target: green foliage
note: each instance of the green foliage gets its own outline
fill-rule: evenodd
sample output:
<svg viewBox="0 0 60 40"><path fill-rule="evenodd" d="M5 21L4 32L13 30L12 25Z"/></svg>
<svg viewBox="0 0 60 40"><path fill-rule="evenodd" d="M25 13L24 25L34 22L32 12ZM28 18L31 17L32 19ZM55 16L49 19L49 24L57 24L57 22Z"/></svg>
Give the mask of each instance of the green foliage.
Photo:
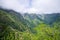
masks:
<svg viewBox="0 0 60 40"><path fill-rule="evenodd" d="M5 11L0 10L0 40L60 40L60 16L58 19L57 17L56 23L55 21L52 25L44 24L43 22L38 25L35 27L31 29L30 28L28 24L28 26L24 24L24 22L23 21L25 20L22 20L24 18L19 17L18 19L18 17L17 14L5 12ZM32 21L33 23L35 22L33 21ZM34 32L35 33L32 32L33 30ZM19 18L21 18L21 21L20 19ZM36 20L35 19L35 21L36 21ZM39 20L38 19L38 21L39 21Z"/></svg>
<svg viewBox="0 0 60 40"><path fill-rule="evenodd" d="M34 29L38 32L37 33L36 35L38 39L36 40L60 40L59 36L60 38L60 31L59 30L60 28L58 29L55 28L57 27L59 27L54 24L54 26L53 27L49 27L51 26L44 24L42 24L40 25ZM55 25L56 27L54 27Z"/></svg>

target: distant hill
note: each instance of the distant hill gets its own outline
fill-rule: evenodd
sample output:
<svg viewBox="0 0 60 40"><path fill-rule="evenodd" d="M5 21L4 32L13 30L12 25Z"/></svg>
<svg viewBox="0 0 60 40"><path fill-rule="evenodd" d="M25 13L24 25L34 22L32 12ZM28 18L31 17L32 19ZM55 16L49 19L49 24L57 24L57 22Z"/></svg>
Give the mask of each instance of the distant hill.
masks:
<svg viewBox="0 0 60 40"><path fill-rule="evenodd" d="M52 39L56 40L54 39L59 40L60 40L60 30L59 32L60 28L60 13L46 14L33 14L23 13L25 14L19 13L13 10L9 10L1 8L0 9L0 40L28 40L26 39L31 40L54 40Z"/></svg>
<svg viewBox="0 0 60 40"><path fill-rule="evenodd" d="M42 23L40 22L48 24L53 24L58 18L59 16L60 18L60 13L56 13L48 14L29 14L27 13L22 15L25 17L23 18L30 22L34 22L33 25L35 22L35 25Z"/></svg>
<svg viewBox="0 0 60 40"><path fill-rule="evenodd" d="M17 29L21 31L26 30L27 25L26 24L24 18L21 16L22 15L12 10L5 10L1 9L0 12L0 23L3 23L9 26L9 24L12 28Z"/></svg>
<svg viewBox="0 0 60 40"><path fill-rule="evenodd" d="M8 13L9 15L13 15L12 16L17 23L19 23L19 20L24 26L33 27L34 27L40 24L41 23L52 24L56 21L59 16L60 18L60 13L56 13L48 14L32 14L24 13L24 14L16 12L12 10L9 10L0 8L0 10L1 10Z"/></svg>
<svg viewBox="0 0 60 40"><path fill-rule="evenodd" d="M60 17L60 13L55 13L51 14L45 14L44 21L44 22L48 24L52 24Z"/></svg>

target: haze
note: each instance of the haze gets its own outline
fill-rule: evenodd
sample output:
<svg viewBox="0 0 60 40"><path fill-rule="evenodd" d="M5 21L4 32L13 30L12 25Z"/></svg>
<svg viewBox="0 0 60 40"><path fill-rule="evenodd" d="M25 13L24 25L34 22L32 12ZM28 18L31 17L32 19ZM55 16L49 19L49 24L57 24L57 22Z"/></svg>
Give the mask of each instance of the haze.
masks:
<svg viewBox="0 0 60 40"><path fill-rule="evenodd" d="M18 12L25 13L60 13L60 0L0 0L0 7L8 9L10 9L14 10Z"/></svg>

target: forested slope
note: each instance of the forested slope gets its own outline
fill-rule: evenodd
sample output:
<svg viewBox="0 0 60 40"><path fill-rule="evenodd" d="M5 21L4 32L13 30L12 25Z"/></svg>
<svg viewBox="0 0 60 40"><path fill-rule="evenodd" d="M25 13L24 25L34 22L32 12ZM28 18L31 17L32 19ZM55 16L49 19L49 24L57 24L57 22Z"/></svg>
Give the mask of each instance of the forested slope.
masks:
<svg viewBox="0 0 60 40"><path fill-rule="evenodd" d="M52 25L50 25L46 23L45 22L40 20L39 23L40 21L43 22L38 25L34 27L31 26L32 23L33 22L38 23L36 22L38 19L37 19L36 15L34 18L33 16L34 20L32 19L31 18L31 14L30 17L28 16L27 16L24 17L20 14L14 11L10 10L2 10L1 8L0 13L0 40L60 40L60 14L58 15L56 16L58 16L54 22L53 21ZM35 21L34 22L35 19L35 17L36 17L37 20ZM31 23L30 25L27 24ZM27 19L26 17L27 17L29 18ZM31 22L29 22L30 19ZM34 25L35 25L35 24L34 23ZM32 28L31 29L31 27L32 27Z"/></svg>

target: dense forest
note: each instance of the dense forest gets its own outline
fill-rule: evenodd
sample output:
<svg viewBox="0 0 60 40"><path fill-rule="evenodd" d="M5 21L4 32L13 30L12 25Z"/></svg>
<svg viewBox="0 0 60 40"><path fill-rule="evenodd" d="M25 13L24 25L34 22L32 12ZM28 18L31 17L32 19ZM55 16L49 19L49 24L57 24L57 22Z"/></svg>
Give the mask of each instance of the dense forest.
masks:
<svg viewBox="0 0 60 40"><path fill-rule="evenodd" d="M60 13L59 15L56 19L52 24L48 24L44 22L44 20L43 21L41 20L39 18L38 23L36 21L35 19L33 20L33 18L31 19L28 18L28 20L27 20L27 16L25 16L25 19L23 18L23 16L19 13L10 10L9 11L3 10L2 9L0 10L0 40L60 40ZM31 22L30 20L32 20ZM41 22L39 23L39 22ZM36 25L36 24L38 24ZM33 26L35 26L33 27ZM25 20L26 19L26 20ZM40 21L39 20L40 20Z"/></svg>

